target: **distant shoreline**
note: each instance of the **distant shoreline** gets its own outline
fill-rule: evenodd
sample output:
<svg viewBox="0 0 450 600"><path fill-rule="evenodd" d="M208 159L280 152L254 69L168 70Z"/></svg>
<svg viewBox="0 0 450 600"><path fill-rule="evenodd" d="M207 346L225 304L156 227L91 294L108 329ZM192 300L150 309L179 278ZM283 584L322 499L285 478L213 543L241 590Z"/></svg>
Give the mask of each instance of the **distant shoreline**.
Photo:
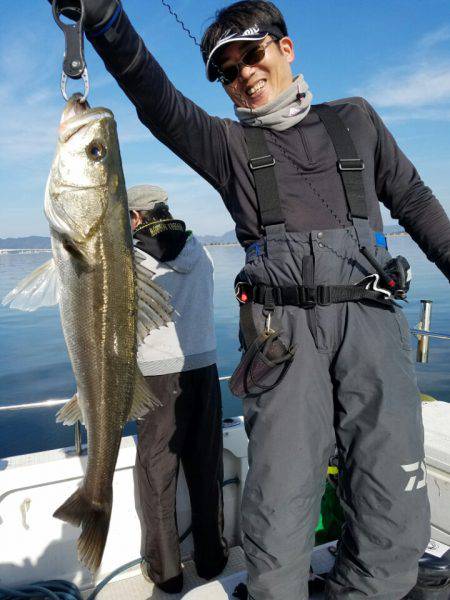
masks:
<svg viewBox="0 0 450 600"><path fill-rule="evenodd" d="M46 243L47 239L39 236L31 236L28 238L8 238L9 244L2 245L2 240L0 237L0 253L4 254L22 251L24 254L28 249L30 252L47 251L51 250L50 238L48 238L48 246ZM202 242L201 239L200 235L200 242L205 246L233 247L241 245L236 241L229 242L219 241L208 241ZM409 233L404 232L393 232L385 233L386 237L409 237ZM28 239L30 239L29 244L31 245L27 245ZM14 239L13 243L10 242Z"/></svg>

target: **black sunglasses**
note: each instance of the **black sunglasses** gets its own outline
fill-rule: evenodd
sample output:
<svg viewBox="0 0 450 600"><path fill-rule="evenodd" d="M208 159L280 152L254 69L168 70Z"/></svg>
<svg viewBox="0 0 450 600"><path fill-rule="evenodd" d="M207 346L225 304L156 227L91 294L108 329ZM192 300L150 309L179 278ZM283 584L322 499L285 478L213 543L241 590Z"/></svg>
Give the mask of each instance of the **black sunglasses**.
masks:
<svg viewBox="0 0 450 600"><path fill-rule="evenodd" d="M264 60L266 49L269 45L278 40L272 39L265 44L260 43L248 49L241 57L240 61L225 67L218 67L218 73L217 80L224 85L231 85L239 75L240 71L243 66L253 66Z"/></svg>

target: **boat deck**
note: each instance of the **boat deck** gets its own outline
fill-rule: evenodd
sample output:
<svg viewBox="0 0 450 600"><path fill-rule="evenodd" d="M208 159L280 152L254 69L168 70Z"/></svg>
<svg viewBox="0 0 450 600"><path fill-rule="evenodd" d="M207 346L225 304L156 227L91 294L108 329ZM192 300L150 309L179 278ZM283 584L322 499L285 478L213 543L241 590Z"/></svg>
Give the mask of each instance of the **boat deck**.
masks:
<svg viewBox="0 0 450 600"><path fill-rule="evenodd" d="M246 581L247 574L245 568L244 554L241 547L237 546L230 550L229 562L219 579L207 583L197 575L193 561L188 561L183 564L184 580L184 588L180 594L165 594L150 582L144 579L139 568L134 567L122 575L122 579L111 582L99 592L96 598L100 600L122 600L126 598L134 600L180 600L234 600L232 594L238 584ZM331 568L334 560L328 548L334 544L328 544L315 548L312 563L315 572L325 572ZM310 600L323 600L324 595L318 591L310 596ZM87 599L93 589L83 592L83 597Z"/></svg>
<svg viewBox="0 0 450 600"><path fill-rule="evenodd" d="M183 562L184 586L182 593L178 594L166 594L160 590L152 583L146 580L140 572L140 567L134 567L124 574L124 578L118 581L112 581L96 595L98 600L122 600L126 598L134 600L166 600L170 598L174 600L201 598L213 600L231 597L233 591L240 581L245 581L246 575L243 550L239 546L231 549L228 563L221 576L220 580L208 583L197 575L193 561ZM214 591L208 594L196 592L192 596L192 591L202 588L210 588L211 585ZM87 599L92 590L82 593ZM234 585L226 585L228 581L235 581Z"/></svg>

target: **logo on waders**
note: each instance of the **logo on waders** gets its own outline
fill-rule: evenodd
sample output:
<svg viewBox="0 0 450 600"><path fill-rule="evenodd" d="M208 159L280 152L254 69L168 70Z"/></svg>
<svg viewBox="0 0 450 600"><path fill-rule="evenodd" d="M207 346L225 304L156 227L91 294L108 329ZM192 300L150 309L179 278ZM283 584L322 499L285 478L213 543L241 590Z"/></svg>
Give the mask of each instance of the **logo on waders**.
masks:
<svg viewBox="0 0 450 600"><path fill-rule="evenodd" d="M415 475L411 475L409 480L406 486L404 491L410 492L415 489L417 490L422 488L426 486L426 467L424 461L414 463L405 465L401 465L403 470L408 473L416 473Z"/></svg>

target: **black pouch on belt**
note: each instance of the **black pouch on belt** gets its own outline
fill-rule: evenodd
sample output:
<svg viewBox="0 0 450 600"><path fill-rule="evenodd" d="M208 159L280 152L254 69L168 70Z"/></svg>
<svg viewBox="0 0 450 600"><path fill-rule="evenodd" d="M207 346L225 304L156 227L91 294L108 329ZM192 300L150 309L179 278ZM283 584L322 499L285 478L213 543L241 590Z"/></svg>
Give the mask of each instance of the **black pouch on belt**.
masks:
<svg viewBox="0 0 450 600"><path fill-rule="evenodd" d="M291 363L295 353L295 347L286 348L280 338L281 332L269 329L262 332L256 337L244 353L239 364L232 375L229 384L230 391L237 397L242 398L257 396L276 387L283 379Z"/></svg>

